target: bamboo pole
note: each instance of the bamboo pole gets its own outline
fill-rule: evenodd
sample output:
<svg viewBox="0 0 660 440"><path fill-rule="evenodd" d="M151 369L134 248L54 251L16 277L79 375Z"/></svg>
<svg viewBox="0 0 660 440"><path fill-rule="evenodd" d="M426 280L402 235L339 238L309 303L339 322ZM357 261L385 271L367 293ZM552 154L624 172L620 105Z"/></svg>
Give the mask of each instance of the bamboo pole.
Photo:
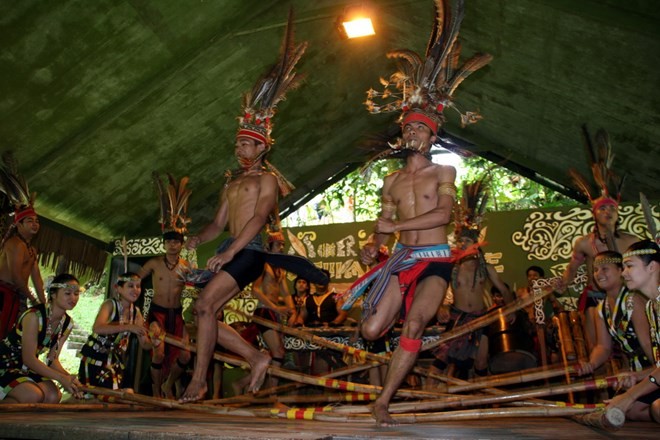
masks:
<svg viewBox="0 0 660 440"><path fill-rule="evenodd" d="M576 365L570 365L551 368L545 367L539 367L531 369L491 376L486 378L468 382L460 385L447 386L443 390L450 394L463 393L469 391L473 391L491 387L499 387L503 386L537 381L565 375L566 373L573 374L577 371Z"/></svg>
<svg viewBox="0 0 660 440"><path fill-rule="evenodd" d="M581 361L588 361L589 357L589 352L587 351L586 342L584 335L582 320L580 313L576 311L569 312L569 317L571 324L571 328L575 347L576 351L577 359Z"/></svg>
<svg viewBox="0 0 660 440"><path fill-rule="evenodd" d="M236 416L254 417L255 413L253 411L230 409L217 406L194 404L184 404L177 401L159 398L138 394L124 390L112 390L104 388L81 386L80 390L86 393L102 396L108 396L117 398L124 401L133 402L154 407L173 409L179 409L196 412L200 412L216 414L229 414Z"/></svg>
<svg viewBox="0 0 660 440"><path fill-rule="evenodd" d="M564 417L590 413L595 410L586 408L558 407L549 408L547 407L531 407L529 408L512 408L478 409L456 411L435 413L413 414L396 414L392 416L396 422L408 424L453 421L480 420L504 418L551 417ZM364 415L337 414L333 412L319 412L311 415L311 419L320 421L348 423L373 423L373 417ZM277 415L282 418L286 418L286 414L281 413Z"/></svg>
<svg viewBox="0 0 660 440"><path fill-rule="evenodd" d="M521 298L502 307L494 310L467 323L455 328L450 331L441 334L438 340L424 344L421 349L422 351L431 349L457 338L475 331L493 323L500 319L501 316L506 316L519 310L533 303L534 301L545 297L552 293L552 289L541 290L541 293Z"/></svg>
<svg viewBox="0 0 660 440"><path fill-rule="evenodd" d="M305 386L307 384L293 383L258 391L251 396L247 395L242 395L219 399L213 399L202 401L206 404L229 404L242 403L246 401L251 400L255 397L257 398L267 396L299 387ZM371 368L375 365L379 365L376 361L368 364L359 364L335 370L321 377L330 379L338 377Z"/></svg>
<svg viewBox="0 0 660 440"><path fill-rule="evenodd" d="M498 395L454 396L436 400L394 403L389 405L389 413L396 413L413 412L435 410L443 410L451 408L476 406L492 404L500 404L552 395L564 394L570 392L596 390L594 389L614 388L619 385L618 378L613 376L599 379L531 389ZM353 414L370 412L369 408L350 406L337 406L332 412ZM579 406L569 405L575 409Z"/></svg>
<svg viewBox="0 0 660 440"><path fill-rule="evenodd" d="M602 410L587 414L573 416L572 419L582 424L595 427L606 430L617 430L623 427L625 423L625 415L623 411L618 408L611 408L606 410Z"/></svg>
<svg viewBox="0 0 660 440"><path fill-rule="evenodd" d="M391 356L383 356L343 344L331 341L325 338L297 329L256 316L248 316L243 312L233 308L227 307L232 313L236 313L258 324L288 335L297 337L313 344L323 347L328 348L353 356L363 362L367 360L376 361L380 363L388 363Z"/></svg>
<svg viewBox="0 0 660 440"><path fill-rule="evenodd" d="M380 364L389 364L390 356L381 355L334 342L313 334L258 317L245 315L242 311L232 308L228 308L234 313L241 315L247 319L252 319L252 321L258 324L289 335L297 337L313 344L355 356L361 359L374 361ZM414 366L412 371L418 374L445 382L460 384L463 382L458 379L432 373L429 370ZM437 392L444 392L440 388Z"/></svg>
<svg viewBox="0 0 660 440"><path fill-rule="evenodd" d="M18 403L14 404L4 404L0 405L0 412L35 412L42 411L46 412L85 411L124 411L149 410L154 409L131 403L130 404L114 403L82 403L78 404L68 403L57 403L53 404L47 403Z"/></svg>
<svg viewBox="0 0 660 440"><path fill-rule="evenodd" d="M276 377L331 389L346 391L369 393L379 393L383 387L355 383L329 378L312 376L294 372L278 367L272 365L268 367L268 372ZM443 393L417 390L399 389L395 395L399 397L428 398L436 398L446 396ZM249 364L242 359L233 356L221 354L217 352L213 354L213 358L219 361L244 368L249 368ZM195 343L185 344L169 334L165 336L165 342L178 347L185 348L192 352L196 351Z"/></svg>
<svg viewBox="0 0 660 440"><path fill-rule="evenodd" d="M357 402L370 402L376 400L379 394L373 393L333 393L329 394L325 393L324 394L306 395L269 396L267 397L248 399L248 396L240 396L245 398L241 401L235 403L248 403L258 405L277 403L284 404L299 404L322 403ZM205 403L211 403L209 400Z"/></svg>

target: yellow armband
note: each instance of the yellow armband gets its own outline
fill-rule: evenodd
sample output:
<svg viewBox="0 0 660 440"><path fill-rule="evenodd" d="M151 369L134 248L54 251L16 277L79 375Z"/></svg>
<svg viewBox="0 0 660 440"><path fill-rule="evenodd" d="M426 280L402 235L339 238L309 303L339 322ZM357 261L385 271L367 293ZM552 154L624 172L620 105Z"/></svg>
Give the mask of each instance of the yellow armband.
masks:
<svg viewBox="0 0 660 440"><path fill-rule="evenodd" d="M382 210L385 211L393 211L397 208L396 207L395 203L389 200L382 202Z"/></svg>
<svg viewBox="0 0 660 440"><path fill-rule="evenodd" d="M438 195L447 195L451 197L455 202L457 194L456 186L452 183L443 183L439 185L438 190Z"/></svg>

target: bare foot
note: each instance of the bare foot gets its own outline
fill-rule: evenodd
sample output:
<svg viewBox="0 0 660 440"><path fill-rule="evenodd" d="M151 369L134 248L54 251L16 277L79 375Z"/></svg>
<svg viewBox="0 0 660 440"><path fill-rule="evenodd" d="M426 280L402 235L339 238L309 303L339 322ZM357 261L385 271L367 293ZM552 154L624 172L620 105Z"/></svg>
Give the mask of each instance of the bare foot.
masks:
<svg viewBox="0 0 660 440"><path fill-rule="evenodd" d="M265 354L263 354L255 364L251 366L250 382L248 386L248 392L257 392L261 387L265 379L267 371L271 361L271 357Z"/></svg>
<svg viewBox="0 0 660 440"><path fill-rule="evenodd" d="M205 381L192 380L189 384L184 393L179 400L180 403L184 403L195 402L204 399L207 392L207 385Z"/></svg>
<svg viewBox="0 0 660 440"><path fill-rule="evenodd" d="M388 405L376 403L373 404L372 411L372 415L376 420L376 425L383 427L394 426L398 426L399 424L389 413L388 409Z"/></svg>

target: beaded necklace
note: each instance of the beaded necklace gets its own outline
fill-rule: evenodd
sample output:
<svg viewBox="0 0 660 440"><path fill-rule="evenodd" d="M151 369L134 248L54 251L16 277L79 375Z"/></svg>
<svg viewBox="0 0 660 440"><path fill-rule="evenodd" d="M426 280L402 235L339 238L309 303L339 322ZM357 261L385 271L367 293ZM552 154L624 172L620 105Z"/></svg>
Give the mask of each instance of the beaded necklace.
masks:
<svg viewBox="0 0 660 440"><path fill-rule="evenodd" d="M175 263L170 263L167 258L167 256L163 256L163 260L167 269L170 271L173 271L179 264L179 259L177 256L177 259Z"/></svg>
<svg viewBox="0 0 660 440"><path fill-rule="evenodd" d="M26 239L19 233L16 233L16 235L26 246L27 247L30 258L30 259L34 259L36 256L36 250L31 246L30 242Z"/></svg>
<svg viewBox="0 0 660 440"><path fill-rule="evenodd" d="M49 365L54 359L59 352L61 339L64 331L64 322L66 318L66 313L63 313L62 317L54 328L52 326L52 310L50 305L46 305L46 314L45 318L46 322L46 330L44 340L44 345L49 345L50 349L47 357L48 357ZM52 336L55 334L57 334L53 340Z"/></svg>
<svg viewBox="0 0 660 440"><path fill-rule="evenodd" d="M652 344L652 348L655 365L660 367L660 327L658 321L660 318L660 286L658 286L658 295L655 299L648 301L646 308L647 317L649 322L651 332Z"/></svg>

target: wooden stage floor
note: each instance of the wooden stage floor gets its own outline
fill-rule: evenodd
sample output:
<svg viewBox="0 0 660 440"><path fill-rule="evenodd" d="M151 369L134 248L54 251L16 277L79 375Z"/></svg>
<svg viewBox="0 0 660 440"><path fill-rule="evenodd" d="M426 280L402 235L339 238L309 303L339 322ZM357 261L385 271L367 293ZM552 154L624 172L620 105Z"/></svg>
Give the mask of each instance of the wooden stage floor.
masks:
<svg viewBox="0 0 660 440"><path fill-rule="evenodd" d="M380 428L371 423L332 423L326 422L228 416L169 410L156 411L137 410L117 412L104 411L50 412L0 412L0 439L102 440L231 439L298 439L302 440L321 439L325 440L388 439L540 439L656 439L660 437L660 427L655 423L628 422L623 429L615 432L601 430L584 426L569 419L557 418L526 418L434 423L400 425L396 427Z"/></svg>

